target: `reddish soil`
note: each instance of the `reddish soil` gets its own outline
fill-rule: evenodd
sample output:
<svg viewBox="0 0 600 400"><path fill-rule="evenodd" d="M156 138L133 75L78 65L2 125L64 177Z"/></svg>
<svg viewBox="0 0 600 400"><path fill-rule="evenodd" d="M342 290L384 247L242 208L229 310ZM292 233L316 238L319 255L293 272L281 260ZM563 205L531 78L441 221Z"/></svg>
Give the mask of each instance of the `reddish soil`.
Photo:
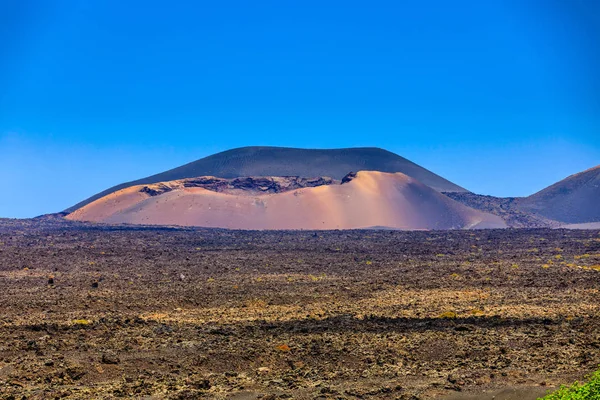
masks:
<svg viewBox="0 0 600 400"><path fill-rule="evenodd" d="M580 378L600 365L600 231L514 230L422 232L377 231L269 232L193 229L96 226L51 219L32 221L0 220L0 399L103 398L192 399L196 398L403 399L432 399L459 393L480 393L508 388L548 388Z"/></svg>

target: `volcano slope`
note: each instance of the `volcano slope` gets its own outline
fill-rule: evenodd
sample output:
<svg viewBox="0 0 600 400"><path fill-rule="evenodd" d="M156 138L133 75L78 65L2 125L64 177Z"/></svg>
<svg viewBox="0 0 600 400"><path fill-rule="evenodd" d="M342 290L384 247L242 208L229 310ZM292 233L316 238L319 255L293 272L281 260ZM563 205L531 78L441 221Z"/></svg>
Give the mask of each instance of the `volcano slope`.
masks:
<svg viewBox="0 0 600 400"><path fill-rule="evenodd" d="M600 222L600 165L586 171L572 175L561 181L549 187L522 200L519 205L521 209L547 218L566 223L576 224L583 223Z"/></svg>
<svg viewBox="0 0 600 400"><path fill-rule="evenodd" d="M105 226L71 222L58 219L42 221L0 220L0 399L146 399L380 399L429 400L455 392L472 393L479 400L492 398L484 394L507 388L534 387L519 400L530 400L546 389L582 378L600 365L600 231L538 230L422 231L239 231L208 229Z"/></svg>
<svg viewBox="0 0 600 400"><path fill-rule="evenodd" d="M215 190L215 185L209 186L197 183L203 181L213 181L211 177L198 178L191 180L165 182L154 185L133 186L110 194L79 209L67 216L70 220L116 223L215 227L235 229L350 229L374 227L405 229L501 228L506 226L501 218L466 207L416 180L400 173L386 173L371 171L361 171L344 178L341 184L326 178L307 180L300 178L276 178L262 179L263 185L250 185L248 191L230 183L221 185L223 189ZM310 187L299 187L299 181ZM254 178L235 180L245 182Z"/></svg>
<svg viewBox="0 0 600 400"><path fill-rule="evenodd" d="M177 180L202 176L211 176L228 179L249 176L295 176L304 177L327 176L339 180L351 171L368 170L393 173L400 172L418 180L438 191L455 192L465 192L465 189L402 157L386 150L372 147L336 149L309 149L253 146L233 149L212 155L179 167L138 180L118 185L95 195L64 211L71 212L95 200L121 189L137 185Z"/></svg>
<svg viewBox="0 0 600 400"><path fill-rule="evenodd" d="M468 192L445 192L447 196L470 207L502 217L509 226L521 228L552 227L561 227L576 229L596 229L600 221L600 165L577 174L568 177L528 197L512 198L501 198L476 194Z"/></svg>

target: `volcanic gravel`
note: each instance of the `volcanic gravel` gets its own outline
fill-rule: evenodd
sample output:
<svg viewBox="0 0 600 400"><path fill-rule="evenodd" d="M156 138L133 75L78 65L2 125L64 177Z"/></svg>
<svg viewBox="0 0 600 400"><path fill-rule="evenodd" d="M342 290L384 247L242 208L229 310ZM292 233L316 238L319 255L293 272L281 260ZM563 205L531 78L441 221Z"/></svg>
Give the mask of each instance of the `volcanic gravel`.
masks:
<svg viewBox="0 0 600 400"><path fill-rule="evenodd" d="M585 376L600 365L600 231L553 230L411 231L239 231L144 227L107 226L66 222L59 219L0 220L0 399L99 398L192 399L196 398L269 399L432 399L461 392L478 393L506 388L550 388Z"/></svg>

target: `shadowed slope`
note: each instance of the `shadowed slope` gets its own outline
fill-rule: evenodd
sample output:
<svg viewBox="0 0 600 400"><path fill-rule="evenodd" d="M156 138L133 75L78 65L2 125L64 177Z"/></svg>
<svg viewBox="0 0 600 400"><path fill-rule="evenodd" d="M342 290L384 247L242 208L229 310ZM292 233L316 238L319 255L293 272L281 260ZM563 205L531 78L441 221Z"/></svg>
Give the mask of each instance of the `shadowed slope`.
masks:
<svg viewBox="0 0 600 400"><path fill-rule="evenodd" d="M245 194L233 194L217 192L200 187L186 187L177 182L167 182L150 187L144 186L135 186L118 191L89 204L67 216L67 219L96 222L195 226L230 228L235 229L351 229L378 226L405 229L501 228L506 226L501 218L472 209L456 202L416 180L401 173L387 173L362 171L349 181L345 179L343 184L333 184L302 188L273 194L260 194L250 191ZM155 190L154 186L169 187L169 190L153 196L149 193Z"/></svg>
<svg viewBox="0 0 600 400"><path fill-rule="evenodd" d="M272 147L244 147L218 153L168 171L110 188L66 210L70 212L115 191L135 185L146 184L203 176L211 176L223 178L231 178L247 176L290 176L307 177L326 176L339 180L351 171L368 170L386 172L401 172L439 191L454 192L465 192L465 189L394 153L378 148L318 149L307 149Z"/></svg>
<svg viewBox="0 0 600 400"><path fill-rule="evenodd" d="M600 165L583 172L572 175L520 201L519 207L523 210L544 216L548 218L562 222L571 223L579 223L600 222Z"/></svg>

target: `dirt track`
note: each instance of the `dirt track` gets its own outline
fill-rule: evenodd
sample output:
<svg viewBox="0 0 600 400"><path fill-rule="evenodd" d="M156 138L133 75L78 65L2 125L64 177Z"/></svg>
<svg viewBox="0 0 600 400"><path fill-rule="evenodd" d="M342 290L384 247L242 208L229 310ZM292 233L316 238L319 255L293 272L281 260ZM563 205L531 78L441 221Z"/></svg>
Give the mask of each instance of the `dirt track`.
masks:
<svg viewBox="0 0 600 400"><path fill-rule="evenodd" d="M522 230L422 232L364 231L310 232L252 232L184 229L102 228L79 224L45 222L37 229L29 221L0 221L0 398L106 398L119 397L192 399L197 398L379 398L428 399L459 392L480 392L508 387L548 387L580 378L600 365L600 231Z"/></svg>

